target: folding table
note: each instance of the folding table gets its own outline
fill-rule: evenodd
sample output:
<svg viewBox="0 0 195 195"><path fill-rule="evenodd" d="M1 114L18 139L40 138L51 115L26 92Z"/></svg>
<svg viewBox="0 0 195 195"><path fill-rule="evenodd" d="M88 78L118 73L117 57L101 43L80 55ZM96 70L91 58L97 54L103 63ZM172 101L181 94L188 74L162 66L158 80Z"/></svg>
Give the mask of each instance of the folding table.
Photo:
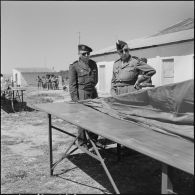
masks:
<svg viewBox="0 0 195 195"><path fill-rule="evenodd" d="M105 138L150 157L162 163L162 174L161 193L163 194L174 193L173 188L168 170L174 167L190 174L194 175L194 143L188 140L175 136L168 135L125 121L120 120L78 103L64 102L58 103L50 103L34 105L36 109L48 113L49 145L49 149L50 175L53 176L54 169L58 163L79 148L84 152L101 162L101 164L107 175L116 193L120 193L103 159L100 154L96 145L87 132L92 132ZM95 153L91 152L81 145L77 144L78 137L71 133L63 129L61 129L52 125L52 116L59 118L67 122L85 129L87 140L93 147ZM52 140L52 129L56 130L74 137L71 143L67 148L64 155L57 161L53 163Z"/></svg>

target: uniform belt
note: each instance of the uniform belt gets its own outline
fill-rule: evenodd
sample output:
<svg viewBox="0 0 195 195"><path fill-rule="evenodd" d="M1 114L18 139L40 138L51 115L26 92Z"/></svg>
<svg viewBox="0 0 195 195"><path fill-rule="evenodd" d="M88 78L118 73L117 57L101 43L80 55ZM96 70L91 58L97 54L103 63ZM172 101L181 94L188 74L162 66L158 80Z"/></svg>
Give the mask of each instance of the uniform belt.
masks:
<svg viewBox="0 0 195 195"><path fill-rule="evenodd" d="M130 85L134 85L136 81L132 80L133 81L123 81L119 80L121 81L117 81L115 82L119 84Z"/></svg>
<svg viewBox="0 0 195 195"><path fill-rule="evenodd" d="M78 87L79 90L87 91L91 91L95 90L95 87L87 86L81 86L83 85L79 86Z"/></svg>

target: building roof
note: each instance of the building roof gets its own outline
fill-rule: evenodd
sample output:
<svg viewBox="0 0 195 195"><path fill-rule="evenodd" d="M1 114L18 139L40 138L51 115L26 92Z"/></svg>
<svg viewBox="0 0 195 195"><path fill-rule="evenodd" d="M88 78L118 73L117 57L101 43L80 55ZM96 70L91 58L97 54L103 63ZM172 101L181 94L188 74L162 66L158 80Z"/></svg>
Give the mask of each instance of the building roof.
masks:
<svg viewBox="0 0 195 195"><path fill-rule="evenodd" d="M153 35L151 36L155 36L171 33L181 31L190 29L194 29L194 18L189 18L187 19L186 19L175 24Z"/></svg>
<svg viewBox="0 0 195 195"><path fill-rule="evenodd" d="M132 40L127 42L131 50L132 49L141 48L155 46L165 44L172 43L180 41L184 41L194 39L194 28L190 28L189 29L172 32L170 32L171 27L169 30L166 30L166 29L155 35L149 36L151 37L146 37ZM109 53L116 52L116 45L109 47L101 50L92 52L92 57L98 55L106 54ZM176 30L176 26L177 26L177 30L179 30L179 26L177 25L175 25L171 28ZM187 20L186 23L183 23L183 26L187 25ZM192 25L188 25L190 26L192 27ZM165 33L166 32L168 33Z"/></svg>
<svg viewBox="0 0 195 195"><path fill-rule="evenodd" d="M34 67L36 68L13 68L16 70L23 73L34 73L49 72L57 72L53 70L48 68L40 68Z"/></svg>

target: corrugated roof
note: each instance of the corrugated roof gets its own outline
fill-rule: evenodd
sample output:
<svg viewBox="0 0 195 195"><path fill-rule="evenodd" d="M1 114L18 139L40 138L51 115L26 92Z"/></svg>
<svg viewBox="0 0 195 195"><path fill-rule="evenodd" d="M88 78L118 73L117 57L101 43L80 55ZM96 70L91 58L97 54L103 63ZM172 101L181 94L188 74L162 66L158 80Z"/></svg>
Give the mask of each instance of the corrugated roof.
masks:
<svg viewBox="0 0 195 195"><path fill-rule="evenodd" d="M25 72L33 73L34 72L57 72L53 70L48 68L38 68L34 67L36 68L13 68L16 70L24 73Z"/></svg>
<svg viewBox="0 0 195 195"><path fill-rule="evenodd" d="M184 30L193 29L194 27L194 18L188 18L188 19L178 22L178 23L171 26L151 36L156 36L166 34L180 31Z"/></svg>
<svg viewBox="0 0 195 195"><path fill-rule="evenodd" d="M175 32L169 33L171 32L165 29L166 31L163 30L163 33L155 36L146 37L132 40L127 42L130 48L130 49L134 49L138 48L147 47L164 44L187 40L194 39L194 28L191 28L186 30L182 30ZM100 54L104 54L114 52L116 52L116 46L114 45L115 46L108 47L104 49L97 51L92 52L91 56L93 57L94 56ZM187 19L185 23L183 23L183 26L187 25L187 21L190 22L191 20ZM175 27L177 26L178 27L178 23ZM174 29L173 27L172 29ZM176 28L178 29L180 28ZM180 23L181 25L181 22ZM168 33L165 33L166 32Z"/></svg>

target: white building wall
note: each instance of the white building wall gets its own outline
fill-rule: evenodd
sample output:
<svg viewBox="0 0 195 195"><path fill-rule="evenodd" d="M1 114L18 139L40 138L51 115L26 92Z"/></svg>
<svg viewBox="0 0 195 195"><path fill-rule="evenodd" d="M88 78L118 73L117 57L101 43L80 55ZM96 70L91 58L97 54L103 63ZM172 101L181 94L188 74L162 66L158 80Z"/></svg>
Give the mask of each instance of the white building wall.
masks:
<svg viewBox="0 0 195 195"><path fill-rule="evenodd" d="M20 75L21 81L20 86L24 87L27 86L28 86L28 84L24 77L22 73Z"/></svg>
<svg viewBox="0 0 195 195"><path fill-rule="evenodd" d="M160 86L162 81L161 80L161 68L162 68L161 64L162 64L160 56L158 56L154 58L149 58L148 60L148 64L154 68L156 70L156 74L152 76L151 81L152 79L152 84L156 86Z"/></svg>
<svg viewBox="0 0 195 195"><path fill-rule="evenodd" d="M110 94L111 85L111 81L112 77L113 67L114 61L109 61L111 62L106 61L102 61L104 62L97 62L98 70L99 73L100 67L101 65L105 65L105 81L104 86L105 84L105 89L103 92L100 88L100 84L101 80L100 81L100 76L98 73L98 82L96 86L97 87L97 91L100 93Z"/></svg>
<svg viewBox="0 0 195 195"><path fill-rule="evenodd" d="M175 72L174 77L174 83L184 81L190 79L194 79L194 63L193 56L195 55L188 55L184 56L176 56L174 57L175 65L174 70Z"/></svg>

